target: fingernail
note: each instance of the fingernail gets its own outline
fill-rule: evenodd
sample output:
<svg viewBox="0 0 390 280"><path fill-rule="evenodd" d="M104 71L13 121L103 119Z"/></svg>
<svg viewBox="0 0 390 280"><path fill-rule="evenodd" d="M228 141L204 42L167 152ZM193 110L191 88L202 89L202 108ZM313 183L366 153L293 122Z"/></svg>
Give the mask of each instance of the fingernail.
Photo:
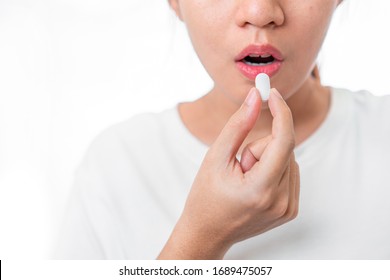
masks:
<svg viewBox="0 0 390 280"><path fill-rule="evenodd" d="M278 91L278 89L277 91L274 87L271 91L279 98L283 100L285 100L283 98Z"/></svg>
<svg viewBox="0 0 390 280"><path fill-rule="evenodd" d="M256 88L252 88L246 98L245 101L246 104L251 107L252 106L253 106L256 101L256 97L257 93L255 89Z"/></svg>

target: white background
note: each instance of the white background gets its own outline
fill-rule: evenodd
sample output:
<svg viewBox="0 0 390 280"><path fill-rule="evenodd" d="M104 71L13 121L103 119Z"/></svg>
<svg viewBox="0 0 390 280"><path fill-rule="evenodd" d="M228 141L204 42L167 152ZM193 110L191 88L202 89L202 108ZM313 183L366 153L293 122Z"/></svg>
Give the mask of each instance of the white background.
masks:
<svg viewBox="0 0 390 280"><path fill-rule="evenodd" d="M166 0L0 0L0 258L47 258L72 184L74 170L90 142L98 133L108 126L143 111L158 111L171 106L180 101L195 99L205 93L212 85L193 52L183 26L169 9ZM390 23L390 0L348 0L338 10L319 58L323 82L328 85L357 89L367 89L378 95L389 94L390 88L388 75L390 42L388 38Z"/></svg>

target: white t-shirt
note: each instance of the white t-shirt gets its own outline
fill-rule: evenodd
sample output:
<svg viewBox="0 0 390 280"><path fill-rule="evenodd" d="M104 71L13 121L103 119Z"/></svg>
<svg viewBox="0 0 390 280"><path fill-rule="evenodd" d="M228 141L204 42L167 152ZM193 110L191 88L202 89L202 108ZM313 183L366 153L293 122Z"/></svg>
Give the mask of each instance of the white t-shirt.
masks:
<svg viewBox="0 0 390 280"><path fill-rule="evenodd" d="M260 235L234 245L226 255L226 259L390 259L390 96L376 97L366 92L352 92L334 88L331 97L331 108L325 121L313 135L295 149L296 159L300 165L301 183L300 212L295 220ZM194 137L181 122L177 107L160 113L142 114L111 127L95 139L76 173L75 187L54 258L77 259L155 259L163 247L181 213L194 178L208 148Z"/></svg>

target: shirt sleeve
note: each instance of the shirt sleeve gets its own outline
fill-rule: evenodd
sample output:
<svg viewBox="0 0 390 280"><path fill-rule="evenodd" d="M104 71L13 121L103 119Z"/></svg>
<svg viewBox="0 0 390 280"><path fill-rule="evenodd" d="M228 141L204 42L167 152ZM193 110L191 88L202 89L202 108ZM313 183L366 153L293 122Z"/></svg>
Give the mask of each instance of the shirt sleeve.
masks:
<svg viewBox="0 0 390 280"><path fill-rule="evenodd" d="M74 185L73 186L63 220L53 248L52 257L55 259L107 259L112 258L121 259L125 258L122 236L121 223L116 204L110 192L110 183L105 176L105 166L103 165L107 151L104 151L106 147L100 143L97 147L94 144L89 150L75 173Z"/></svg>
<svg viewBox="0 0 390 280"><path fill-rule="evenodd" d="M75 178L75 183L72 190L65 214L55 246L53 258L58 259L104 259L105 255L96 233L96 222L93 218L94 207L91 195L86 193L89 183L86 177L85 171L80 167L77 171Z"/></svg>

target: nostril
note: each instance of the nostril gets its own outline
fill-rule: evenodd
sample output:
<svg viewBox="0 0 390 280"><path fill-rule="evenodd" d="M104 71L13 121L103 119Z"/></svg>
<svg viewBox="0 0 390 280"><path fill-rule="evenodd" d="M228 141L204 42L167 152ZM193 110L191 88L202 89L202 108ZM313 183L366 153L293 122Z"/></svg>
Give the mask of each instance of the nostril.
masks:
<svg viewBox="0 0 390 280"><path fill-rule="evenodd" d="M239 7L238 7L236 15L236 22L240 27L253 26L262 28L266 27L271 28L275 28L284 24L285 19L285 15L282 6L281 1L240 1Z"/></svg>
<svg viewBox="0 0 390 280"><path fill-rule="evenodd" d="M268 24L268 25L272 27L275 27L276 25L277 24L273 21Z"/></svg>

